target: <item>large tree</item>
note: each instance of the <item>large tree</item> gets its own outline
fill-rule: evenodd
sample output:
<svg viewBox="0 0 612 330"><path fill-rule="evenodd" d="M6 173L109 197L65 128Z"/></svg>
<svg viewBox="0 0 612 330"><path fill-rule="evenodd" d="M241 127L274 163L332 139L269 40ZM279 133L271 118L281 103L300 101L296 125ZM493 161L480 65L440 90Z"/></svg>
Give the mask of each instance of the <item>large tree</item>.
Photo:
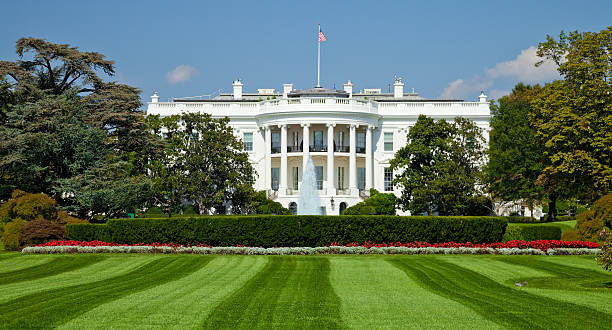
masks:
<svg viewBox="0 0 612 330"><path fill-rule="evenodd" d="M150 168L153 185L153 202L163 206L167 209L178 208L183 201L192 202L197 205L200 213L225 213L228 204L235 213L245 207L248 202L252 189L249 190L254 180L254 170L249 161L242 142L234 136L233 130L228 124L229 118L213 118L208 114L189 113L162 118L155 116L149 116L150 127L156 134L164 136L165 148L164 154L152 162Z"/></svg>
<svg viewBox="0 0 612 330"><path fill-rule="evenodd" d="M612 26L599 32L573 32L566 34L562 32L558 40L547 35L547 41L539 45L538 55L545 60L553 60L558 66L558 70L563 79L545 85L540 94L532 99L530 119L536 129L536 135L544 146L544 155L547 159L547 164L537 181L543 185L555 185L566 188L567 193L586 201L593 201L609 192L612 184Z"/></svg>
<svg viewBox="0 0 612 330"><path fill-rule="evenodd" d="M42 39L24 38L17 41L17 53L20 59L13 62L0 60L0 107L3 111L0 129L0 177L1 199L6 199L10 190L15 189L52 194L62 206L76 212L81 216L89 216L99 213L111 216L138 205L145 199L146 181L143 164L149 149L154 144L145 124L139 96L140 91L130 86L104 81L98 74L114 75L114 63L98 53L79 51L76 47L51 43Z"/></svg>
<svg viewBox="0 0 612 330"><path fill-rule="evenodd" d="M398 205L404 210L410 210L414 215L423 213L432 214L436 212L442 215L457 215L466 214L471 208L474 199L481 195L479 188L483 184L481 167L484 157L484 141L481 130L471 121L461 118L456 118L454 122L450 123L444 120L435 121L431 118L421 115L408 134L408 144L399 150L390 164L392 169L396 174L393 183L402 189L402 195L398 199Z"/></svg>
<svg viewBox="0 0 612 330"><path fill-rule="evenodd" d="M539 85L531 86L519 83L514 88L511 94L498 99L498 104L492 104L491 109L492 116L490 124L491 128L488 155L489 161L486 167L486 172L489 190L494 199L501 201L513 201L522 200L528 207L533 208L536 204L540 204L547 196L547 191L555 200L554 187L544 187L536 184L536 179L541 175L545 165L544 148L536 137L536 129L529 121L530 99L536 96L541 89Z"/></svg>

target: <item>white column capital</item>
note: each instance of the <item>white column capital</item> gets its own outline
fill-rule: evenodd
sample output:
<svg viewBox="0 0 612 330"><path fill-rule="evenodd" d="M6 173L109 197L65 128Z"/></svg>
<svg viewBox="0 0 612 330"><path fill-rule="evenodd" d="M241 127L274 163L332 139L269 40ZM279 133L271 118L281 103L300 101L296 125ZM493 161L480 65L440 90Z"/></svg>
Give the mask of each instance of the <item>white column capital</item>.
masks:
<svg viewBox="0 0 612 330"><path fill-rule="evenodd" d="M359 124L350 124L350 128L353 129L360 127L359 126Z"/></svg>
<svg viewBox="0 0 612 330"><path fill-rule="evenodd" d="M282 128L287 126L287 124L277 124L278 129L279 128Z"/></svg>
<svg viewBox="0 0 612 330"><path fill-rule="evenodd" d="M303 127L310 127L311 124L309 123L301 123L300 126Z"/></svg>
<svg viewBox="0 0 612 330"><path fill-rule="evenodd" d="M326 126L329 127L335 127L336 125L336 123L334 122L332 123L327 123Z"/></svg>

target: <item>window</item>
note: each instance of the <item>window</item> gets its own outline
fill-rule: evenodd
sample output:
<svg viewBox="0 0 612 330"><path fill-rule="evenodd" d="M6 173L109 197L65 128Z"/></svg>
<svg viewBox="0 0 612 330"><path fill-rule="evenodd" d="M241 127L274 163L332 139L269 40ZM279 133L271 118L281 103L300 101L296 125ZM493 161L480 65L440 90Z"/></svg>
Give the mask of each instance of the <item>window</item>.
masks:
<svg viewBox="0 0 612 330"><path fill-rule="evenodd" d="M393 191L393 182L392 184L393 176L393 172L389 167L385 167L384 170L384 191Z"/></svg>
<svg viewBox="0 0 612 330"><path fill-rule="evenodd" d="M360 190L364 190L365 188L365 168L357 168L357 172L358 188Z"/></svg>
<svg viewBox="0 0 612 330"><path fill-rule="evenodd" d="M385 132L384 135L384 151L393 151L393 132Z"/></svg>
<svg viewBox="0 0 612 330"><path fill-rule="evenodd" d="M293 167L293 188L294 190L298 190L299 188L299 167Z"/></svg>
<svg viewBox="0 0 612 330"><path fill-rule="evenodd" d="M314 146L313 151L323 151L323 131L315 131L314 134Z"/></svg>
<svg viewBox="0 0 612 330"><path fill-rule="evenodd" d="M272 190L277 191L279 186L279 168L271 168L271 178Z"/></svg>
<svg viewBox="0 0 612 330"><path fill-rule="evenodd" d="M356 151L358 153L365 153L365 132L358 132L356 136L357 140Z"/></svg>
<svg viewBox="0 0 612 330"><path fill-rule="evenodd" d="M252 151L253 149L253 133L244 133L243 139L245 150L246 151Z"/></svg>
<svg viewBox="0 0 612 330"><path fill-rule="evenodd" d="M338 189L343 190L344 188L344 167L338 167L338 185Z"/></svg>
<svg viewBox="0 0 612 330"><path fill-rule="evenodd" d="M322 190L323 188L323 166L315 166L316 179L317 183L317 190Z"/></svg>
<svg viewBox="0 0 612 330"><path fill-rule="evenodd" d="M293 146L296 147L300 145L298 143L299 139L299 133L298 131L294 131L293 134Z"/></svg>
<svg viewBox="0 0 612 330"><path fill-rule="evenodd" d="M291 214L296 215L297 215L297 203L293 202L292 201L289 205L289 209L291 213Z"/></svg>
<svg viewBox="0 0 612 330"><path fill-rule="evenodd" d="M271 139L271 148L272 153L279 153L280 151L280 132L272 132Z"/></svg>

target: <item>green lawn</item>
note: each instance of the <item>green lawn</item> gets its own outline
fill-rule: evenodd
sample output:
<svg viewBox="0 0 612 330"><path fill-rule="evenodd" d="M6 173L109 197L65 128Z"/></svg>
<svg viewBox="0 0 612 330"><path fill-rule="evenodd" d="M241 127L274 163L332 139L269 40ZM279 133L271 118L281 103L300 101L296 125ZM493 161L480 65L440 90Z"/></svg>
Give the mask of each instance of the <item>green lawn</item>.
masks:
<svg viewBox="0 0 612 330"><path fill-rule="evenodd" d="M23 255L16 253L1 253L0 259L0 328L129 329L171 328L178 329L203 328L215 329L320 328L477 328L484 329L507 328L612 328L612 274L601 271L590 256L468 256L464 255L370 256L209 256L175 255ZM513 283L527 281L529 286L517 287Z"/></svg>
<svg viewBox="0 0 612 330"><path fill-rule="evenodd" d="M531 223L508 223L508 226L530 226L547 225L551 225L560 227L562 231L563 232L574 229L576 224L576 220L572 220L568 221L553 222Z"/></svg>

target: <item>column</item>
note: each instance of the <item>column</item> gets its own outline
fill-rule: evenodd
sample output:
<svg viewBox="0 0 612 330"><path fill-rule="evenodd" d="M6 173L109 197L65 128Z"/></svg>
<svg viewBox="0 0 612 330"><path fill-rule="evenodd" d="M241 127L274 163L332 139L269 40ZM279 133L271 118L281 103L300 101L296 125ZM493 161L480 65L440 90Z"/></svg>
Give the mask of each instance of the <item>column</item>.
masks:
<svg viewBox="0 0 612 330"><path fill-rule="evenodd" d="M264 128L265 132L265 190L268 191L272 189L271 184L271 130L269 126L265 126Z"/></svg>
<svg viewBox="0 0 612 330"><path fill-rule="evenodd" d="M308 123L303 123L305 124L301 124L303 128L303 144L302 142L303 150L303 171L306 167L306 166L309 156L310 158L309 151L309 128L310 124Z"/></svg>
<svg viewBox="0 0 612 330"><path fill-rule="evenodd" d="M335 195L334 174L334 152L333 148L334 144L334 131L335 123L328 123L327 126L328 130L327 135L327 194L331 196Z"/></svg>
<svg viewBox="0 0 612 330"><path fill-rule="evenodd" d="M366 142L365 148L366 146L365 163L365 189L367 193L372 187L372 148L372 130L375 128L369 125L366 130Z"/></svg>
<svg viewBox="0 0 612 330"><path fill-rule="evenodd" d="M279 195L282 196L286 195L287 187L287 124L283 124L278 126L281 128L281 154L279 174L280 175L279 190Z"/></svg>
<svg viewBox="0 0 612 330"><path fill-rule="evenodd" d="M351 195L358 195L357 179L356 152L356 131L357 125L351 124L350 126L350 130L349 163L349 189Z"/></svg>

